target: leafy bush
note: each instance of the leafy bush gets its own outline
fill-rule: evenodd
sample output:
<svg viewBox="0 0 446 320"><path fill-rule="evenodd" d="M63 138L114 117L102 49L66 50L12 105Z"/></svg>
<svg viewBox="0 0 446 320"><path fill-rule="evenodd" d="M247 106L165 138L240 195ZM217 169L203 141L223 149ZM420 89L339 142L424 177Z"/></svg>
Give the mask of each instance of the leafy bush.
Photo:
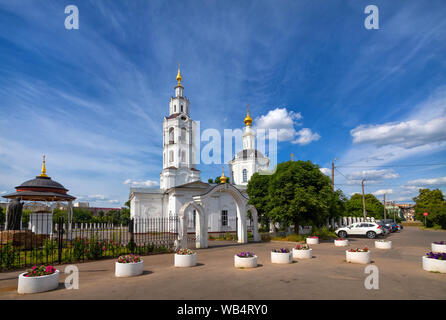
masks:
<svg viewBox="0 0 446 320"><path fill-rule="evenodd" d="M7 269L11 269L14 265L15 260L19 253L15 251L15 250L12 244L12 241L8 241L3 247L1 250L1 257L0 255L1 261L1 265Z"/></svg>
<svg viewBox="0 0 446 320"><path fill-rule="evenodd" d="M326 226L324 226L320 229L318 229L313 227L312 230L313 230L311 234L312 236L316 236L320 238L321 239L327 240L330 239L337 238L337 236L334 232L329 230Z"/></svg>
<svg viewBox="0 0 446 320"><path fill-rule="evenodd" d="M279 241L283 241L298 242L305 241L305 235L289 234L291 235L278 237L273 237L272 240Z"/></svg>
<svg viewBox="0 0 446 320"><path fill-rule="evenodd" d="M58 247L57 241L55 240L44 240L43 247L44 255L49 256L53 256L56 254Z"/></svg>

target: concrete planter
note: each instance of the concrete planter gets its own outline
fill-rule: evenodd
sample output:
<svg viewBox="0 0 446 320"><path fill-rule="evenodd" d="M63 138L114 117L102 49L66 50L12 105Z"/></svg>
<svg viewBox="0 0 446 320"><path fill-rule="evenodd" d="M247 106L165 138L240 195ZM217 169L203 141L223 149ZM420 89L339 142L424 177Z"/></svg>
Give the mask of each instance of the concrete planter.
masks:
<svg viewBox="0 0 446 320"><path fill-rule="evenodd" d="M235 255L234 258L234 266L237 268L253 268L257 267L257 256L246 258L242 258Z"/></svg>
<svg viewBox="0 0 446 320"><path fill-rule="evenodd" d="M290 252L285 253L277 252L271 252L271 261L272 263L281 264L287 264L292 263L292 253Z"/></svg>
<svg viewBox="0 0 446 320"><path fill-rule="evenodd" d="M348 246L349 244L349 240L334 240L334 242L335 246L344 247Z"/></svg>
<svg viewBox="0 0 446 320"><path fill-rule="evenodd" d="M115 265L115 276L118 277L130 277L140 275L143 273L144 263L142 260L140 262L134 263L122 263L116 262Z"/></svg>
<svg viewBox="0 0 446 320"><path fill-rule="evenodd" d="M422 259L422 261L423 269L427 271L431 271L443 273L446 273L446 260L442 260L429 258L427 256L423 256Z"/></svg>
<svg viewBox="0 0 446 320"><path fill-rule="evenodd" d="M193 253L195 254L183 255L175 254L174 259L174 263L175 267L191 267L196 266L197 262L197 253Z"/></svg>
<svg viewBox="0 0 446 320"><path fill-rule="evenodd" d="M371 258L370 251L364 252L349 252L347 249L346 252L346 261L348 262L362 264L368 264L371 262Z"/></svg>
<svg viewBox="0 0 446 320"><path fill-rule="evenodd" d="M18 286L18 293L24 294L27 293L36 293L48 291L53 290L57 288L59 284L59 272L57 269L56 272L50 275L47 275L35 277L27 277L23 276L28 272L23 273L19 275Z"/></svg>
<svg viewBox="0 0 446 320"><path fill-rule="evenodd" d="M309 244L319 244L319 238L306 238L306 243Z"/></svg>
<svg viewBox="0 0 446 320"><path fill-rule="evenodd" d="M375 247L379 249L391 249L392 247L392 241L375 241Z"/></svg>
<svg viewBox="0 0 446 320"><path fill-rule="evenodd" d="M432 243L431 246L432 252L442 253L446 253L446 244L442 245L443 244L438 244Z"/></svg>
<svg viewBox="0 0 446 320"><path fill-rule="evenodd" d="M312 257L312 249L306 250L301 250L293 249L292 252L293 258L296 259L311 259Z"/></svg>

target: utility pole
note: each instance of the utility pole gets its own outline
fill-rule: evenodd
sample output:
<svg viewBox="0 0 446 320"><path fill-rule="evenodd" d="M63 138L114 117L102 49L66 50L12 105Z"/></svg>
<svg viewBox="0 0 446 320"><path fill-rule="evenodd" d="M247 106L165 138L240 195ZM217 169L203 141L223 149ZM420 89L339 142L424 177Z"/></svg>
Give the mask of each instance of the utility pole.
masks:
<svg viewBox="0 0 446 320"><path fill-rule="evenodd" d="M334 193L334 162L332 162L331 174L332 176L332 189Z"/></svg>
<svg viewBox="0 0 446 320"><path fill-rule="evenodd" d="M384 202L383 200L384 204L384 220L386 220L386 195L384 192Z"/></svg>
<svg viewBox="0 0 446 320"><path fill-rule="evenodd" d="M395 209L395 204L394 203L392 204L393 210L393 215L394 223L396 223L395 215L396 207Z"/></svg>
<svg viewBox="0 0 446 320"><path fill-rule="evenodd" d="M363 208L363 214L365 220L366 218L367 213L366 215L365 201L364 188L364 183L365 179L363 179L362 182L362 192Z"/></svg>

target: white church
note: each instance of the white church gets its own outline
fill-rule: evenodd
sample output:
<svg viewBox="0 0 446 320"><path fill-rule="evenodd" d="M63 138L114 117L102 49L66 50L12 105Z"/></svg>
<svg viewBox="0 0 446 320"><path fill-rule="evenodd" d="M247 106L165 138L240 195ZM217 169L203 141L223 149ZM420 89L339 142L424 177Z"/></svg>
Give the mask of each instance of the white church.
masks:
<svg viewBox="0 0 446 320"><path fill-rule="evenodd" d="M131 217L137 219L178 217L180 222L178 231L181 247L187 247L187 233L195 233L197 248L204 248L208 246L208 233L237 232L239 243L246 243L248 239L247 232L250 224L254 241L259 241L257 212L254 206L248 204L248 196L246 192L246 187L251 176L256 172L269 170L270 160L259 151L255 149L255 132L251 129L252 119L248 113L244 121L245 125L243 136L243 150L237 153L233 159L228 163L230 171L229 182L223 171L220 184L211 184L200 181L200 170L196 169L195 130L195 123L190 116L190 102L184 95L184 88L181 83L182 77L178 68L177 81L175 88L175 96L170 98L169 109L169 115L163 119L163 167L160 177L160 188L130 188L130 203ZM251 214L251 222L247 217L248 210Z"/></svg>

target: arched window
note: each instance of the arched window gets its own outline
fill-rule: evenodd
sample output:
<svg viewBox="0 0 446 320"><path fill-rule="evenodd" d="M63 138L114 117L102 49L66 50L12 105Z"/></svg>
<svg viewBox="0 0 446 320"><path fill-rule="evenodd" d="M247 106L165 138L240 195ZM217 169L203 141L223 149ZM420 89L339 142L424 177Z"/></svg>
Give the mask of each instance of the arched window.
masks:
<svg viewBox="0 0 446 320"><path fill-rule="evenodd" d="M247 169L243 169L243 182L247 182Z"/></svg>
<svg viewBox="0 0 446 320"><path fill-rule="evenodd" d="M174 111L176 114L176 105L174 105Z"/></svg>
<svg viewBox="0 0 446 320"><path fill-rule="evenodd" d="M181 112L185 112L183 110L183 105L181 105Z"/></svg>
<svg viewBox="0 0 446 320"><path fill-rule="evenodd" d="M174 152L173 151L169 151L169 162L173 162L174 160Z"/></svg>
<svg viewBox="0 0 446 320"><path fill-rule="evenodd" d="M181 128L181 141L184 143L186 143L186 132L187 134L186 128Z"/></svg>
<svg viewBox="0 0 446 320"><path fill-rule="evenodd" d="M181 153L181 160L182 162L186 162L186 154L185 150L182 150Z"/></svg>
<svg viewBox="0 0 446 320"><path fill-rule="evenodd" d="M169 144L174 144L174 129L172 126L169 130Z"/></svg>

